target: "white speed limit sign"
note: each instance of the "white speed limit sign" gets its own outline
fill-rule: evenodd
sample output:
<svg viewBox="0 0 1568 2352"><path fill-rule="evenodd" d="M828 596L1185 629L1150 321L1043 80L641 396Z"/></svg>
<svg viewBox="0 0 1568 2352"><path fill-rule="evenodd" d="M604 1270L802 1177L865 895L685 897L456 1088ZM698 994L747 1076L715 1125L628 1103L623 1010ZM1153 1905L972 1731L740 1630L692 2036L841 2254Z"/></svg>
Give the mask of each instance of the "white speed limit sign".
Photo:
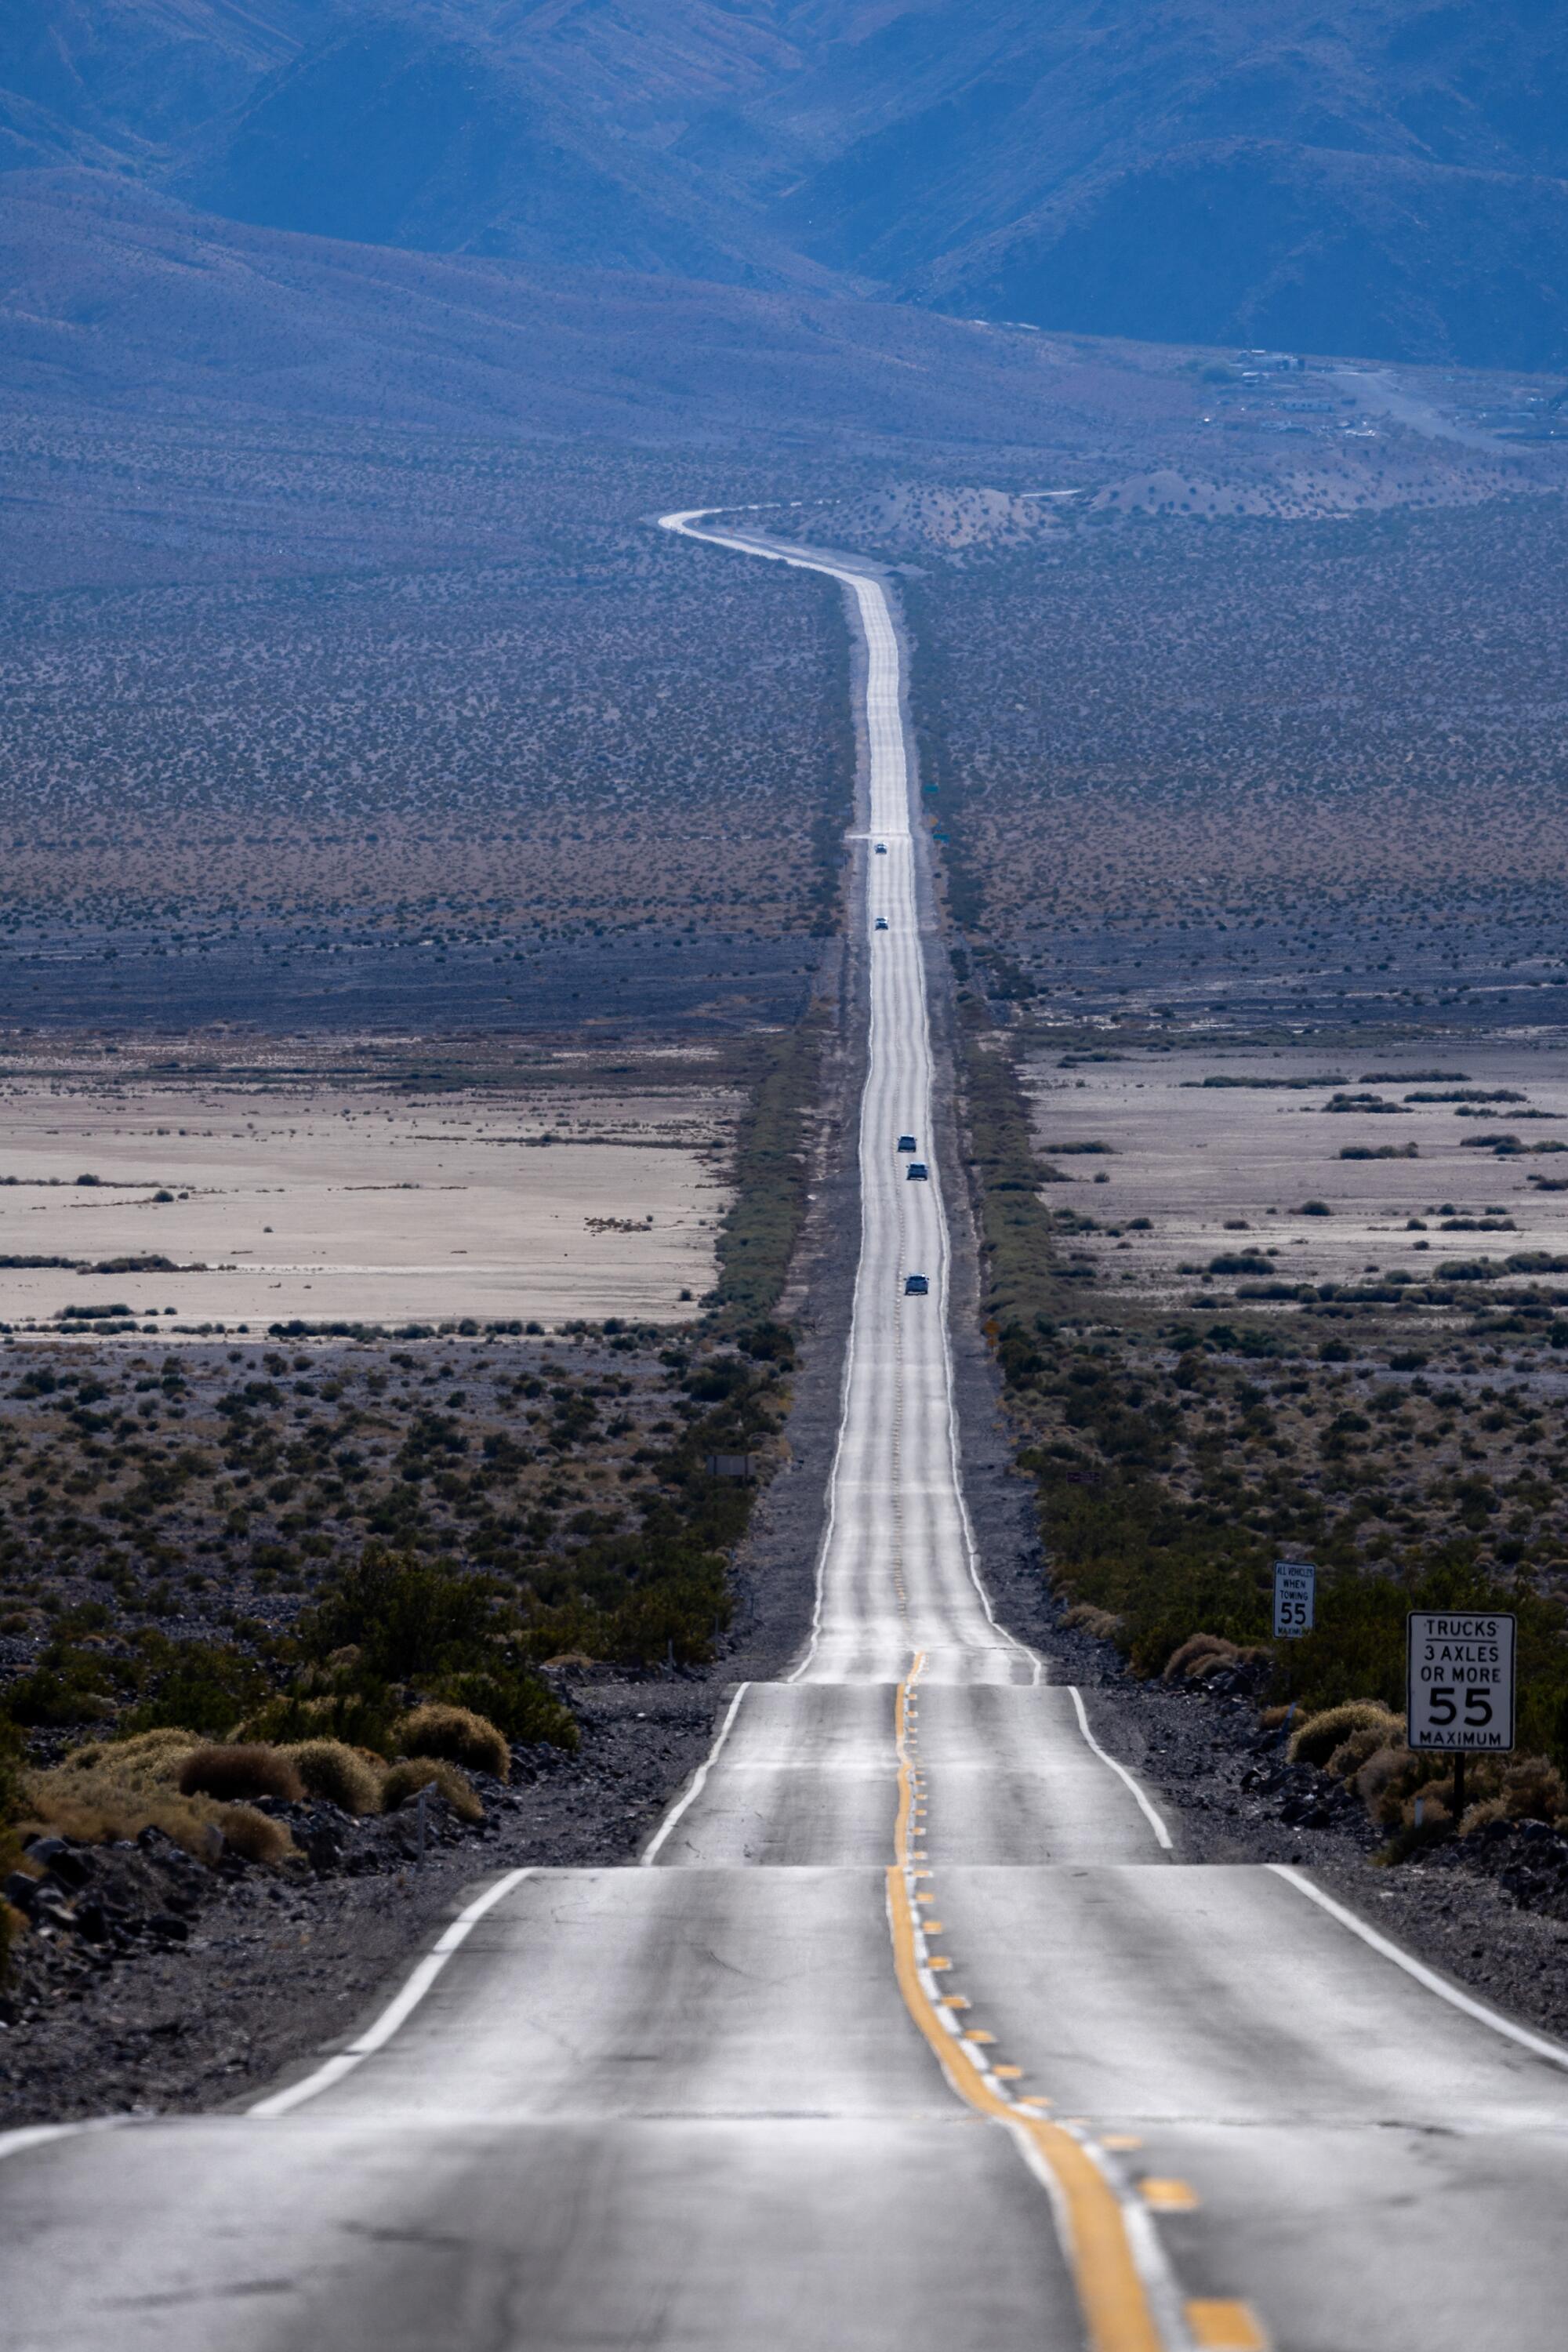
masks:
<svg viewBox="0 0 1568 2352"><path fill-rule="evenodd" d="M1407 1618L1407 1743L1412 1748L1484 1753L1505 1753L1514 1746L1516 1620L1513 1614L1486 1612L1412 1612Z"/></svg>
<svg viewBox="0 0 1568 2352"><path fill-rule="evenodd" d="M1296 1638L1313 1630L1315 1615L1315 1566L1307 1562L1277 1560L1274 1567L1274 1634L1276 1638Z"/></svg>

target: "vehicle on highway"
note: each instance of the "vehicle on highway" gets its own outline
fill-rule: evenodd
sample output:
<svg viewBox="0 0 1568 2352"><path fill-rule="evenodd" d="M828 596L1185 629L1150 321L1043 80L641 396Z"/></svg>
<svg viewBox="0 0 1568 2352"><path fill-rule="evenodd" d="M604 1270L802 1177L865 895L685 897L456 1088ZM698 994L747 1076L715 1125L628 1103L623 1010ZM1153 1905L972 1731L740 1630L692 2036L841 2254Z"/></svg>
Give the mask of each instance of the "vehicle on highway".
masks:
<svg viewBox="0 0 1568 2352"><path fill-rule="evenodd" d="M879 931L886 931L889 928L886 917L879 916L875 919L874 929Z"/></svg>
<svg viewBox="0 0 1568 2352"><path fill-rule="evenodd" d="M875 845L875 855L888 855L886 844L879 842Z"/></svg>
<svg viewBox="0 0 1568 2352"><path fill-rule="evenodd" d="M917 1160L910 1161L906 1170L906 1181L926 1181L929 1177L927 1163Z"/></svg>
<svg viewBox="0 0 1568 2352"><path fill-rule="evenodd" d="M897 1142L897 1150L901 1153L914 1153L917 1149L917 1139L911 1134L900 1134Z"/></svg>
<svg viewBox="0 0 1568 2352"><path fill-rule="evenodd" d="M918 1296L926 1296L929 1291L929 1279L923 1273L911 1273L905 1277L904 1290L906 1295Z"/></svg>

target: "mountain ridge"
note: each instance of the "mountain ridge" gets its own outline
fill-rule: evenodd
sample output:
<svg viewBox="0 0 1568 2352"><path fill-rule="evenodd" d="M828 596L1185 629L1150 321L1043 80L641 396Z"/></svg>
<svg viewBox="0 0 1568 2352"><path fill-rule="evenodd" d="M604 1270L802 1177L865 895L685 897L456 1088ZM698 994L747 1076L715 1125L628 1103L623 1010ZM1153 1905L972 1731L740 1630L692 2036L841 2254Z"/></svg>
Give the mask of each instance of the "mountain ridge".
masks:
<svg viewBox="0 0 1568 2352"><path fill-rule="evenodd" d="M1568 359L1568 11L1542 0L39 0L0 36L0 166L106 168L251 226L426 252L495 254L531 267L601 267L741 285L815 288L1094 333L1221 343L1257 339L1374 357L1546 367Z"/></svg>

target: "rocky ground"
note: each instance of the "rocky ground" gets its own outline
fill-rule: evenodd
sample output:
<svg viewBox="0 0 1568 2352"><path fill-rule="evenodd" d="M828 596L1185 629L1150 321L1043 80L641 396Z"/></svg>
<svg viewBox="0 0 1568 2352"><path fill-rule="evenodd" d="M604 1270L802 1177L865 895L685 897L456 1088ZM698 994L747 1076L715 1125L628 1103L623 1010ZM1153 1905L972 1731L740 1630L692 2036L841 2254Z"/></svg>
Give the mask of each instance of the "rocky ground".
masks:
<svg viewBox="0 0 1568 2352"><path fill-rule="evenodd" d="M427 1804L423 1857L416 1807L360 1822L319 1801L291 1807L259 1801L287 1822L307 1860L281 1870L250 1866L230 1853L215 1868L191 1858L154 1829L133 1843L87 1847L53 1838L31 1852L49 1868L28 1902L33 1924L0 2002L0 2126L130 2111L184 2110L248 2101L279 2069L342 2037L483 1878L518 1865L618 1866L632 1861L670 1795L708 1748L720 1687L677 1673L644 1682L600 1681L571 1690L584 1736L575 1758L547 1748L516 1749L510 1785L471 1776L487 1810L482 1825L467 1827L437 1799Z"/></svg>

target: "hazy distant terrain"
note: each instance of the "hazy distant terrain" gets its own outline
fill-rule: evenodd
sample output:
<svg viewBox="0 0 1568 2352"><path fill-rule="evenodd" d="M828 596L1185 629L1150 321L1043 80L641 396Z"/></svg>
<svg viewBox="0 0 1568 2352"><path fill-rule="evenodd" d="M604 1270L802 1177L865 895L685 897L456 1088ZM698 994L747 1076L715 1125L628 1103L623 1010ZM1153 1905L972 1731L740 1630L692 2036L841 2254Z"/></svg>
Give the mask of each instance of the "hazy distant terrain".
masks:
<svg viewBox="0 0 1568 2352"><path fill-rule="evenodd" d="M868 291L963 313L1140 338L1302 344L1319 350L1523 366L1563 362L1560 293L1568 247L1568 26L1539 0L613 0L606 6L514 6L494 0L344 0L331 8L223 0L42 0L0 36L0 161L109 169L239 223L406 249L669 275L756 288Z"/></svg>

